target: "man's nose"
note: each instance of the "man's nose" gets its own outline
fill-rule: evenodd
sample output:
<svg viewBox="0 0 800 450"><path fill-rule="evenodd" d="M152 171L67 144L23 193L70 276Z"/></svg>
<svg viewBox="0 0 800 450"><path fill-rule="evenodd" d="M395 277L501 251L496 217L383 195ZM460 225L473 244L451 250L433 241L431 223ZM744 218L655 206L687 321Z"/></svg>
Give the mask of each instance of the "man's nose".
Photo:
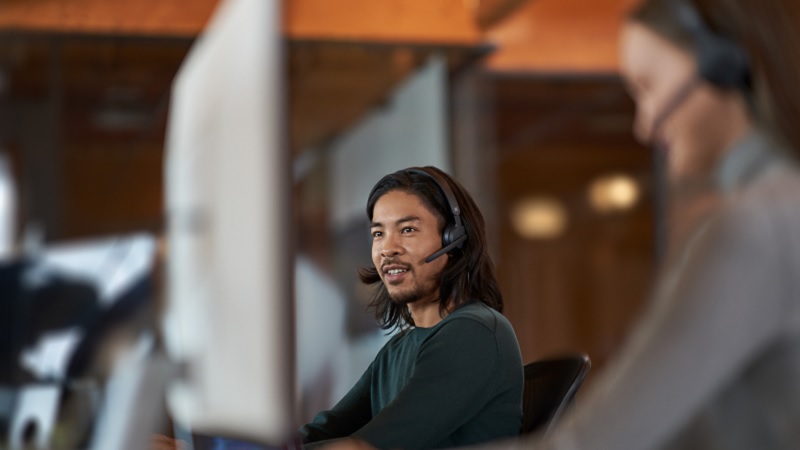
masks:
<svg viewBox="0 0 800 450"><path fill-rule="evenodd" d="M383 240L381 250L381 256L386 257L394 256L398 255L402 253L402 247L399 242L397 238L392 234L387 234Z"/></svg>

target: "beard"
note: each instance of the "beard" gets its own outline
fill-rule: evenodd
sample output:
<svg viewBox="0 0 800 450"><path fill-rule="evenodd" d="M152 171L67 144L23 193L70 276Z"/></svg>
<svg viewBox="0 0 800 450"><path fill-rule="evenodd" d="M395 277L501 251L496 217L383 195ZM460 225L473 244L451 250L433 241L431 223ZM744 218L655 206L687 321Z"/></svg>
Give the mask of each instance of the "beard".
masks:
<svg viewBox="0 0 800 450"><path fill-rule="evenodd" d="M434 299L438 298L439 290L437 280L425 279L420 279L412 268L408 266L407 270L411 275L413 279L394 284L382 278L381 280L382 288L393 304L403 306L425 299Z"/></svg>
<svg viewBox="0 0 800 450"><path fill-rule="evenodd" d="M420 286L416 285L408 290L400 292L392 293L387 289L388 294L393 303L397 305L406 305L415 302L424 296L423 290Z"/></svg>
<svg viewBox="0 0 800 450"><path fill-rule="evenodd" d="M426 286L416 284L408 289L392 292L387 289L388 296L392 303L399 306L406 305L417 302L424 299L429 299L430 302L434 302L438 301L439 293L438 288L433 288L434 292L430 289L426 289Z"/></svg>

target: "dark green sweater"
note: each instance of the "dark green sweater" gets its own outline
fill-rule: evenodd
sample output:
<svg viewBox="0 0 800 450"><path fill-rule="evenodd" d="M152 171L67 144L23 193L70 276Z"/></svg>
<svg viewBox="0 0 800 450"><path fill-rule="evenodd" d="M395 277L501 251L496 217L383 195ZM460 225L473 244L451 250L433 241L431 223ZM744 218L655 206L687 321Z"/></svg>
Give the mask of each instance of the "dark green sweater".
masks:
<svg viewBox="0 0 800 450"><path fill-rule="evenodd" d="M397 334L383 347L372 363L349 393L330 410L319 413L310 424L304 425L300 431L305 444L349 436L366 441L379 449L428 449L461 446L517 435L520 429L522 412L523 368L519 347L511 325L502 315L482 303L472 303L459 308L432 328L413 328Z"/></svg>

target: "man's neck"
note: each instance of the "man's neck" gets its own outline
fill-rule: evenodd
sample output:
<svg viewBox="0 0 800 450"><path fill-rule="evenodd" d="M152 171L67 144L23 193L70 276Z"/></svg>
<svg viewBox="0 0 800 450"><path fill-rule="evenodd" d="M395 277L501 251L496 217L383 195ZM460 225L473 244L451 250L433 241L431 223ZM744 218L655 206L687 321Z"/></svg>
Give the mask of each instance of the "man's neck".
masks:
<svg viewBox="0 0 800 450"><path fill-rule="evenodd" d="M421 300L420 301L409 303L408 307L414 321L415 327L420 328L429 328L434 326L443 320L446 316L449 308L442 313L440 311L439 301Z"/></svg>

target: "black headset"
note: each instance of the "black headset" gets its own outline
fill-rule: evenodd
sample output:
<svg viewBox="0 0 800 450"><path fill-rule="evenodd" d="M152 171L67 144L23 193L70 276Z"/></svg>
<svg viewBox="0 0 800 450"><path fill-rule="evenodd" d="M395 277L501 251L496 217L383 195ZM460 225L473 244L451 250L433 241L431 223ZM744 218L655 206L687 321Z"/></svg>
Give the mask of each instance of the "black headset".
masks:
<svg viewBox="0 0 800 450"><path fill-rule="evenodd" d="M729 38L721 35L711 30L703 19L700 13L690 0L677 0L675 4L677 17L681 25L689 34L694 46L695 57L700 75L703 79L718 87L739 89L747 93L750 89L750 77L751 73L749 57L742 47Z"/></svg>
<svg viewBox="0 0 800 450"><path fill-rule="evenodd" d="M432 180L434 183L444 195L453 219L453 224L447 224L442 232L442 248L426 258L424 262L429 263L439 257L446 253L456 249L462 249L467 239L466 229L463 225L460 215L460 209L455 197L447 182L436 172L425 167L412 167L405 170L406 172L425 176Z"/></svg>

